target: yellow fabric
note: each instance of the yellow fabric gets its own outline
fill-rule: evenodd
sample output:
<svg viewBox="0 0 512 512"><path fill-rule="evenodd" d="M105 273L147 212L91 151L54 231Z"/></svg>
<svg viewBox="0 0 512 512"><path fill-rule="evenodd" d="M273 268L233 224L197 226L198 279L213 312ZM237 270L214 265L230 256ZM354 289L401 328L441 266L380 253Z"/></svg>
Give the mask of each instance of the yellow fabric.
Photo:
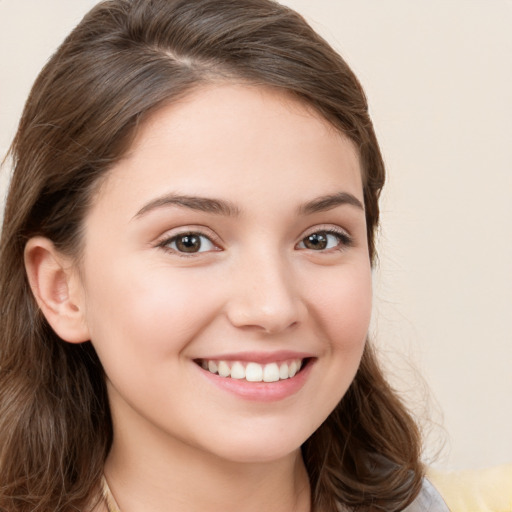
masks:
<svg viewBox="0 0 512 512"><path fill-rule="evenodd" d="M512 465L506 465L480 470L448 472L433 470L428 470L427 477L442 495L451 512L512 512Z"/></svg>

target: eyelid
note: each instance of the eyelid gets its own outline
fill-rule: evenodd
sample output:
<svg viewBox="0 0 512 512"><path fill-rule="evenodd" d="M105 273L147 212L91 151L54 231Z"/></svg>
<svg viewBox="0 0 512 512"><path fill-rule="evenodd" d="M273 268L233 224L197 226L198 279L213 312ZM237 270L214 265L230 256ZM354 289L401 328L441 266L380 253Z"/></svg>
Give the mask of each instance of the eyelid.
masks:
<svg viewBox="0 0 512 512"><path fill-rule="evenodd" d="M335 235L339 238L340 242L339 246L335 248L315 251L318 252L329 252L335 250L342 250L348 247L352 246L354 241L352 236L347 230L336 225L319 225L308 229L304 233L299 240L296 245L303 243L304 239L316 233L323 233ZM307 247L303 249L308 250Z"/></svg>
<svg viewBox="0 0 512 512"><path fill-rule="evenodd" d="M222 250L222 243L219 236L209 229L204 226L193 225L191 226L181 226L167 231L162 235L158 237L154 243L155 247L159 248L182 257L192 257L201 254L201 255ZM186 253L174 250L167 245L180 236L186 235L188 234L194 234L206 238L215 246L215 250L204 251L193 253Z"/></svg>
<svg viewBox="0 0 512 512"><path fill-rule="evenodd" d="M346 236L346 237L353 238L350 234L347 229L343 228L340 226L333 224L319 224L305 230L303 235L301 235L301 239L315 233L320 232L324 232L333 233Z"/></svg>

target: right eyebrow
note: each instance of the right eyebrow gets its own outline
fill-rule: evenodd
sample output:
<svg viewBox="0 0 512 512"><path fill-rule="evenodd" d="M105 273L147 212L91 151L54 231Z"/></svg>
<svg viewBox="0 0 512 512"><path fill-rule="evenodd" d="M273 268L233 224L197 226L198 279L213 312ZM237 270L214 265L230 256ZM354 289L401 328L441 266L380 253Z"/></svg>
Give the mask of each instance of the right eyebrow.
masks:
<svg viewBox="0 0 512 512"><path fill-rule="evenodd" d="M240 212L239 208L235 205L228 201L218 199L199 196L194 196L174 194L167 194L151 201L141 208L137 213L134 218L140 217L153 210L164 207L173 206L178 206L198 211L229 216L238 216Z"/></svg>
<svg viewBox="0 0 512 512"><path fill-rule="evenodd" d="M341 192L333 194L319 197L308 202L300 207L299 212L302 214L306 215L329 210L341 205L350 205L364 212L365 209L363 203L356 197L352 194L347 192Z"/></svg>

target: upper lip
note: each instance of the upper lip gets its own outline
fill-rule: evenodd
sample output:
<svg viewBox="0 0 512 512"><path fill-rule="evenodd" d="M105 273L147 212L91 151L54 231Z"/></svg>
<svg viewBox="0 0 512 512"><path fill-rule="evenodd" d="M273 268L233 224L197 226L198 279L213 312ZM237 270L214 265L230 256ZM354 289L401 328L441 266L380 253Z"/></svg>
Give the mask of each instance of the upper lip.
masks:
<svg viewBox="0 0 512 512"><path fill-rule="evenodd" d="M203 360L218 360L229 361L252 362L263 364L274 362L278 362L296 359L303 359L315 357L312 353L292 351L288 350L284 350L280 351L264 352L249 351L211 355L194 359Z"/></svg>

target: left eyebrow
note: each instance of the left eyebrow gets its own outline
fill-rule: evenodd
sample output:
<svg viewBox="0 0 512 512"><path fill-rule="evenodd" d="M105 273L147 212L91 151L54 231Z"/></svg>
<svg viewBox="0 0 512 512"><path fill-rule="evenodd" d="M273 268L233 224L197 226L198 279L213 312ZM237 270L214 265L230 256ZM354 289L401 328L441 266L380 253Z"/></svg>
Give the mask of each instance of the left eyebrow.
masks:
<svg viewBox="0 0 512 512"><path fill-rule="evenodd" d="M360 200L350 193L344 192L340 192L338 193L319 197L300 206L299 213L303 215L307 215L320 212L327 211L341 205L350 205L364 211L364 207Z"/></svg>
<svg viewBox="0 0 512 512"><path fill-rule="evenodd" d="M188 209L209 213L228 216L238 216L240 212L236 205L224 200L197 196L193 196L174 194L168 194L155 199L147 204L136 213L135 218L140 217L149 212L163 207L176 206Z"/></svg>

